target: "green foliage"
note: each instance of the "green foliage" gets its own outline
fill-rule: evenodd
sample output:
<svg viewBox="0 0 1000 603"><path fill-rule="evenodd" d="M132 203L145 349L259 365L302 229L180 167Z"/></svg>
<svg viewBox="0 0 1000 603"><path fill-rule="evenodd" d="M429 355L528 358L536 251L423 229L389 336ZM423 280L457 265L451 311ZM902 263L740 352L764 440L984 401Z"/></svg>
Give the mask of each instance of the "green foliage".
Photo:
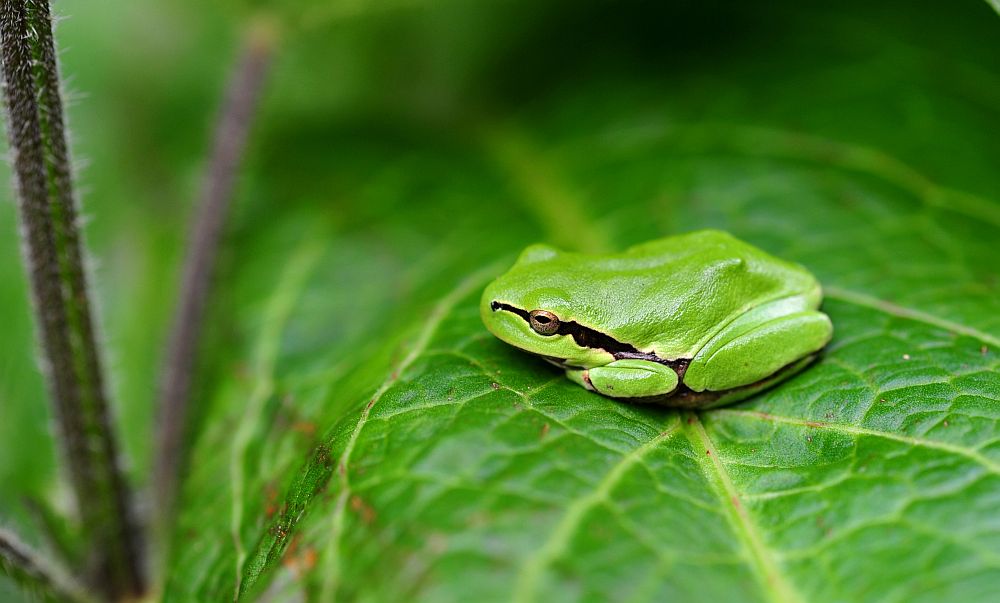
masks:
<svg viewBox="0 0 1000 603"><path fill-rule="evenodd" d="M87 603L93 600L86 595L82 587L63 574L62 570L50 565L49 561L22 543L11 533L0 527L0 574L8 578L11 583L19 585L23 593L31 596L40 601L50 602Z"/></svg>
<svg viewBox="0 0 1000 603"><path fill-rule="evenodd" d="M1000 593L1000 534L995 511L1000 495L1000 283L994 246L1000 238L1000 142L993 133L1000 101L995 14L982 2L944 6L860 3L805 9L793 3L721 10L665 8L639 16L618 2L584 9L559 3L487 3L478 16L458 2L359 18L287 38L243 187L221 275L197 402L198 418L165 587L167 601L226 600L235 592L374 600L550 600L993 601ZM734 407L692 414L621 404L584 392L545 364L493 340L478 321L476 301L482 286L532 241L610 249L704 226L722 228L779 256L802 262L821 279L836 334L823 359L787 383ZM161 219L164 189L187 199L190 187L136 157L129 136L158 132L151 152L177 173L193 169L212 92L202 52L222 53L223 40L194 35L155 76L110 53L84 62L86 31L80 28L64 60L79 63L81 145L92 150L94 237L102 268L104 311L119 376L128 441L140 477L145 475L143 380L151 376L178 239ZM30 359L30 328L15 319L0 369L3 414L24 426L1 445L2 482L45 493L53 487L49 448ZM146 77L155 111L138 103L101 114L95 98L107 93L94 64L106 59L125 91ZM0 263L4 311L27 317L7 252ZM453 32L485 27L490 30L474 43ZM0 207L0 225L13 234L9 209ZM17 514L5 487L1 512ZM156 57L156 39L137 49ZM180 84L158 92L163 77Z"/></svg>

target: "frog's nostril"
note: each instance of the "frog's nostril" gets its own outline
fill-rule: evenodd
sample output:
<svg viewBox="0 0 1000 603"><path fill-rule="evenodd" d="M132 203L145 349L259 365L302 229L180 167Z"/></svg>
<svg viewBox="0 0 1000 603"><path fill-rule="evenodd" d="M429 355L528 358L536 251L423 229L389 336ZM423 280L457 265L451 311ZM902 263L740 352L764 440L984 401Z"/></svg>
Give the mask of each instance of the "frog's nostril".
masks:
<svg viewBox="0 0 1000 603"><path fill-rule="evenodd" d="M494 312L501 308L501 304L497 301L492 301L490 305L491 308Z"/></svg>

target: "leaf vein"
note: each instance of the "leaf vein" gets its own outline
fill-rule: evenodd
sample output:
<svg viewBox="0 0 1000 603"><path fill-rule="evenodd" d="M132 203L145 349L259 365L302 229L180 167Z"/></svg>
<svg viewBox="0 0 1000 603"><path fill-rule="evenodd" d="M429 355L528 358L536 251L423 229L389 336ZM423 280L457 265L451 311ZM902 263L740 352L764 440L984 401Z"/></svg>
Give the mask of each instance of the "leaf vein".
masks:
<svg viewBox="0 0 1000 603"><path fill-rule="evenodd" d="M740 495L720 458L714 444L697 414L688 412L688 423L691 428L688 432L693 451L707 475L714 474L721 486L724 499L720 501L724 507L730 510L730 516L735 526L735 534L740 538L755 562L765 587L765 591L770 594L773 600L784 603L798 603L804 600L780 570L773 551L768 548L759 530L740 501Z"/></svg>
<svg viewBox="0 0 1000 603"><path fill-rule="evenodd" d="M718 409L715 413L750 417L762 420L826 430L857 436L867 436L888 439L916 446L936 449L963 456L981 465L990 472L1000 476L1000 465L974 449L945 442L892 433L873 429L842 424L808 420L782 416L760 411L728 409Z"/></svg>
<svg viewBox="0 0 1000 603"><path fill-rule="evenodd" d="M1000 338L994 336L974 328L921 311L902 306L871 296L837 287L824 287L824 296L845 302L874 309L893 316L917 321L955 333L968 336L1000 348Z"/></svg>
<svg viewBox="0 0 1000 603"><path fill-rule="evenodd" d="M426 350L445 317L460 300L468 295L476 288L482 285L488 275L496 272L496 267L491 265L474 273L463 280L436 304L408 354L394 369L374 393L362 411L338 461L336 470L339 476L340 488L331 520L332 534L328 550L331 552L331 567L324 582L324 600L332 600L340 579L340 549L345 520L346 504L350 495L349 465L353 451L373 407L399 378L420 356Z"/></svg>
<svg viewBox="0 0 1000 603"><path fill-rule="evenodd" d="M576 531L580 526L588 511L607 500L611 491L629 469L657 446L680 430L680 424L677 422L643 444L622 457L605 475L595 488L570 502L561 518L540 547L524 561L518 573L512 598L514 602L523 603L535 600L540 579L545 570L564 553Z"/></svg>
<svg viewBox="0 0 1000 603"><path fill-rule="evenodd" d="M255 378L247 404L240 416L230 450L229 467L231 494L230 533L236 553L235 571L236 575L234 598L239 597L247 554L242 542L243 509L246 463L246 455L265 404L274 392L274 371L282 335L295 304L303 292L313 268L321 255L322 244L313 237L303 242L292 255L266 307L259 336L254 349L253 360Z"/></svg>

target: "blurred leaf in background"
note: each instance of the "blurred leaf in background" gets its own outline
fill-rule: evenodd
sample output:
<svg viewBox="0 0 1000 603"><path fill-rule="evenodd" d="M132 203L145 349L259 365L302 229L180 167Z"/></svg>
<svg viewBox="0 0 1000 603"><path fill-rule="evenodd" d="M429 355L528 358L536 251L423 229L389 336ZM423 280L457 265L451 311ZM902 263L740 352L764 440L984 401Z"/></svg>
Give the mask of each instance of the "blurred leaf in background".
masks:
<svg viewBox="0 0 1000 603"><path fill-rule="evenodd" d="M70 109L77 150L89 163L81 179L125 446L140 484L148 478L156 369L171 307L185 225L214 113L246 14L265 8L287 23L228 234L201 365L191 449L163 597L168 601L229 600L235 592L308 600L568 600L993 601L1000 593L1000 431L1000 283L995 251L1000 235L1000 69L1000 21L986 3L844 3L822 8L789 3L500 2L397 1L336 5L152 2L60 3L63 68L81 97ZM586 393L543 364L494 341L477 320L477 292L526 245L542 239L567 248L602 250L703 227L719 228L811 269L823 281L836 333L824 359L790 382L733 408L694 414L624 405ZM0 305L10 324L0 355L0 518L38 539L19 499L25 493L61 503L16 242L13 207L0 206Z"/></svg>

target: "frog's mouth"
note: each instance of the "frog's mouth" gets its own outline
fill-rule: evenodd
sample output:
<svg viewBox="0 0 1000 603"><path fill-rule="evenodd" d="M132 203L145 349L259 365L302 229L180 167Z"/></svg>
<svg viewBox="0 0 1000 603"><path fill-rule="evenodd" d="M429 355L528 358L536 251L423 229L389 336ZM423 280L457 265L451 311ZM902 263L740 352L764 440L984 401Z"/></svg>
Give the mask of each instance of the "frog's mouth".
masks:
<svg viewBox="0 0 1000 603"><path fill-rule="evenodd" d="M569 364L567 359L543 355L538 355L543 359L553 365L559 368L564 369L581 369L586 368L578 365Z"/></svg>
<svg viewBox="0 0 1000 603"><path fill-rule="evenodd" d="M542 336L561 335L570 335L578 346L587 348L603 350L613 355L622 354L643 354L632 345L620 342L612 337L580 324L575 321L560 321L557 331ZM530 325L531 321L531 315L528 311L506 303L493 300L489 307L495 312L499 310L510 312L517 315Z"/></svg>
<svg viewBox="0 0 1000 603"><path fill-rule="evenodd" d="M528 311L516 307L512 305L495 300L490 303L490 309L494 312L501 310L513 313L519 316L525 321L530 323L530 315Z"/></svg>
<svg viewBox="0 0 1000 603"><path fill-rule="evenodd" d="M643 352L629 344L621 342L608 335L574 321L560 321L558 329L550 335L570 335L579 347L606 351L613 356L615 360L628 359L640 359L660 363L680 371L681 376L690 359L666 360L651 352ZM529 311L494 299L490 304L491 311L504 311L512 313L518 316L530 325L531 315ZM563 368L578 368L568 364L566 359L541 355L549 362Z"/></svg>

